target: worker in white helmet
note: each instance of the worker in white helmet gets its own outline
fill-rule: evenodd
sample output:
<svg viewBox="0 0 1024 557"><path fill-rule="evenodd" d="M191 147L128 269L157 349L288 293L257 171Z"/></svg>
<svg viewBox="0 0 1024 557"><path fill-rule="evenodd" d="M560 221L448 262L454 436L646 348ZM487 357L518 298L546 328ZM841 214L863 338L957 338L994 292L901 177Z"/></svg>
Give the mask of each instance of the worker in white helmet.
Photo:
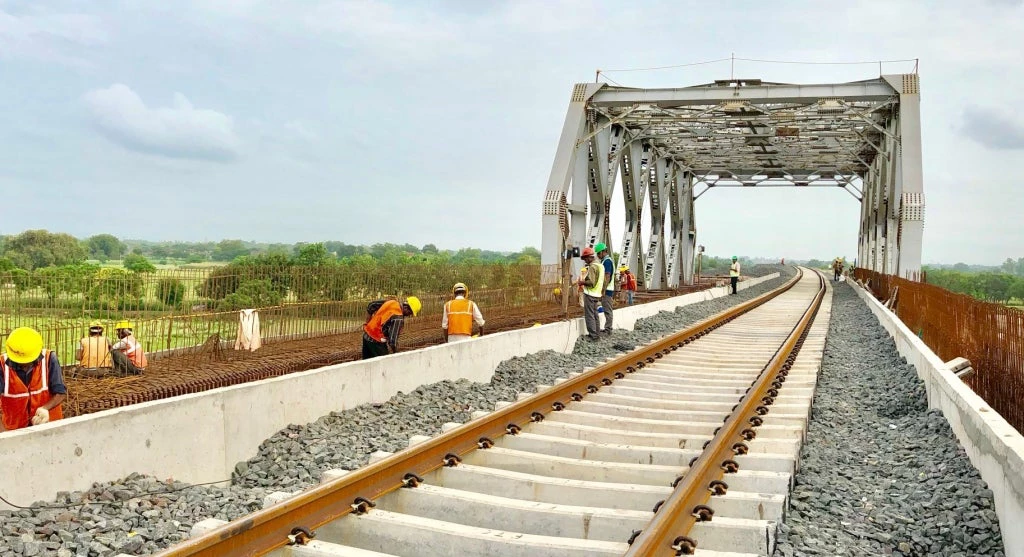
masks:
<svg viewBox="0 0 1024 557"><path fill-rule="evenodd" d="M483 335L485 322L477 304L468 299L468 287L463 283L458 283L453 286L452 291L454 298L445 304L441 324L444 337L446 342L459 342L472 338L475 326L479 329L479 334Z"/></svg>

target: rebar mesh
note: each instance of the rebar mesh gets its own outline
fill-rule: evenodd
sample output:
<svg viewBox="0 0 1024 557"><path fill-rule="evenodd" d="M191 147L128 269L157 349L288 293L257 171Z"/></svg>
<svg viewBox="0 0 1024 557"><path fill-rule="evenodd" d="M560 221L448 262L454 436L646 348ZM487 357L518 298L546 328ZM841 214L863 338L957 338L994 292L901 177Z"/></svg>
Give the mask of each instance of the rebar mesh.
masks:
<svg viewBox="0 0 1024 557"><path fill-rule="evenodd" d="M1024 431L1024 320L1024 311L993 303L984 302L963 294L958 294L933 285L878 273L864 269L856 269L855 274L857 279L867 284L877 298L884 301L892 299L895 293L894 310L900 319L913 331L945 362L961 356L971 361L975 373L965 378L965 383L1019 431Z"/></svg>

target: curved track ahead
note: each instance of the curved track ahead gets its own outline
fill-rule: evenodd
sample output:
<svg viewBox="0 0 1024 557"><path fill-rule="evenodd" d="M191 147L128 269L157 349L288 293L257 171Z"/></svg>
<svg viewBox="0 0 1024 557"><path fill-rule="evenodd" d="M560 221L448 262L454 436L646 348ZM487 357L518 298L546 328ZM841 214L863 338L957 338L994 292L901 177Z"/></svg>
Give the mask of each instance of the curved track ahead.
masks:
<svg viewBox="0 0 1024 557"><path fill-rule="evenodd" d="M168 550L163 555L300 555L304 556L459 555L769 555L774 547L775 525L784 512L823 349L830 305L827 282L819 273L802 272L781 288L554 385L461 425L453 424L439 437L411 440L411 448L352 472L332 471L321 485Z"/></svg>

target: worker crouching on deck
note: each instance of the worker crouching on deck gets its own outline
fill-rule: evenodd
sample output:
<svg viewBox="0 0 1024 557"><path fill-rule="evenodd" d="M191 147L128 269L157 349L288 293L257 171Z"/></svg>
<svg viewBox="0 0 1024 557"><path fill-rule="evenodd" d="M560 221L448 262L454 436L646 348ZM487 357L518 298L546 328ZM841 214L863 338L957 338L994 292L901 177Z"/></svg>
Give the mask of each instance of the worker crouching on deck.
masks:
<svg viewBox="0 0 1024 557"><path fill-rule="evenodd" d="M44 348L42 338L38 331L27 327L20 327L11 332L6 343L6 352L0 358L0 432L42 424L63 418L61 403L67 398L67 391L63 379L62 372L56 353Z"/></svg>
<svg viewBox="0 0 1024 557"><path fill-rule="evenodd" d="M148 365L147 359L144 351L140 344L133 335L133 327L131 322L122 320L115 325L116 333L119 339L111 348L114 374L119 376L140 375Z"/></svg>
<svg viewBox="0 0 1024 557"><path fill-rule="evenodd" d="M446 342L459 342L472 338L474 326L478 327L480 336L482 336L485 322L476 303L468 299L468 287L462 283L458 283L453 286L453 293L454 299L447 302L444 307L441 325Z"/></svg>
<svg viewBox="0 0 1024 557"><path fill-rule="evenodd" d="M394 299L384 300L372 314L364 326L364 331L362 345L362 359L368 359L395 353L398 349L398 339L404 324L404 317L418 315L421 308L421 303L417 297L409 296L403 304Z"/></svg>
<svg viewBox="0 0 1024 557"><path fill-rule="evenodd" d="M75 358L80 363L82 375L100 377L106 375L113 366L110 353L112 344L103 336L104 328L99 321L92 321L88 330L88 336L80 339L79 346L76 350Z"/></svg>

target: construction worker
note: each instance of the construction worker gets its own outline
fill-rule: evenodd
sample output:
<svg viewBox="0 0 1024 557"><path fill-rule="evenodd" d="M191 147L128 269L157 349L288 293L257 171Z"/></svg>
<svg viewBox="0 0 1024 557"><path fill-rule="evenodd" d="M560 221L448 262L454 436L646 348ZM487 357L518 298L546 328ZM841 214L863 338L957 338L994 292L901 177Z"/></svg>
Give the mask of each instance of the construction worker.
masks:
<svg viewBox="0 0 1024 557"><path fill-rule="evenodd" d="M148 365L147 359L144 351L140 344L133 335L133 324L126 320L122 320L115 324L116 333L119 340L111 347L111 352L114 374L119 376L140 375Z"/></svg>
<svg viewBox="0 0 1024 557"><path fill-rule="evenodd" d="M12 331L6 340L6 352L0 358L0 432L19 429L58 420L63 417L61 403L67 399L67 391L63 379L62 372L56 353L45 349L40 333L33 328L19 327Z"/></svg>
<svg viewBox="0 0 1024 557"><path fill-rule="evenodd" d="M738 262L738 258L734 255L731 260L732 262L729 269L730 275L730 279L732 294L737 294L737 287L740 275L741 269L740 263Z"/></svg>
<svg viewBox="0 0 1024 557"><path fill-rule="evenodd" d="M103 335L104 328L98 320L90 323L87 337L80 339L80 344L76 351L75 357L82 367L85 375L100 376L105 375L105 369L113 368L110 354L111 344Z"/></svg>
<svg viewBox="0 0 1024 557"><path fill-rule="evenodd" d="M602 265L595 262L596 256L594 248L588 247L581 252L581 258L585 264L576 282L583 288L584 316L589 339L593 341L599 340L600 324L598 314L598 306L604 293L604 270Z"/></svg>
<svg viewBox="0 0 1024 557"><path fill-rule="evenodd" d="M601 264L603 268L603 280L605 289L601 301L602 311L605 316L605 324L603 332L608 335L612 335L613 313L613 300L615 292L615 282L614 278L615 272L614 262L610 256L606 244L602 242L595 245L595 250L597 257L601 260Z"/></svg>
<svg viewBox="0 0 1024 557"><path fill-rule="evenodd" d="M620 286L620 290L624 292L626 296L627 305L633 305L634 301L634 296L637 286L636 277L631 272L627 265L621 265L619 268Z"/></svg>
<svg viewBox="0 0 1024 557"><path fill-rule="evenodd" d="M462 283L456 283L452 290L454 299L445 303L441 325L446 342L459 342L472 338L475 324L479 329L479 333L482 337L485 322L477 304L468 299L468 287Z"/></svg>
<svg viewBox="0 0 1024 557"><path fill-rule="evenodd" d="M832 265L834 273L834 280L839 281L843 271L844 263L841 257L836 257L834 260Z"/></svg>
<svg viewBox="0 0 1024 557"><path fill-rule="evenodd" d="M396 299L384 300L363 326L362 359L368 359L395 353L398 349L398 338L403 327L405 317L418 315L421 308L421 302L417 297L409 296L403 304Z"/></svg>

